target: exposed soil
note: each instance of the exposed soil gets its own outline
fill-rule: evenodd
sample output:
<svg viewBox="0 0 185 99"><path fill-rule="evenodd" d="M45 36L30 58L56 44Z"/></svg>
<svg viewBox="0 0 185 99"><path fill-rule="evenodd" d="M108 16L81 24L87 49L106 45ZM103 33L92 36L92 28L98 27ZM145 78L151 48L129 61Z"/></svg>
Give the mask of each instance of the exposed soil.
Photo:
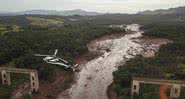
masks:
<svg viewBox="0 0 185 99"><path fill-rule="evenodd" d="M74 73L71 71L58 70L56 74L52 79L48 80L40 80L39 83L39 92L35 93L32 94L33 99L56 99L57 96L60 92L64 91L69 88L73 80ZM12 99L21 99L19 98L26 94L30 92L31 91L30 88L30 82L28 81L18 87L12 94Z"/></svg>
<svg viewBox="0 0 185 99"><path fill-rule="evenodd" d="M173 41L168 39L155 37L144 36L142 39L142 41L146 44L151 44L162 45L170 43L173 43Z"/></svg>
<svg viewBox="0 0 185 99"><path fill-rule="evenodd" d="M130 33L126 35L122 33L123 37L118 36L114 38L102 39L103 38L94 41L94 43L92 40L92 44L88 45L89 51L92 52L98 52L102 53L102 55L88 62L79 67L83 67L79 73L76 73L77 80L75 84L68 90L66 91L69 95L69 97L64 97L62 92L61 94L62 95L59 95L58 99L108 99L107 93L107 89L110 84L112 83L113 79L112 72L116 70L120 63L122 64L123 63L129 59L142 52L142 45L139 43L134 42L139 39L136 38L143 36L142 35L142 31L139 31L138 26L139 25L128 25L132 28L130 29L136 30L132 33Z"/></svg>
<svg viewBox="0 0 185 99"><path fill-rule="evenodd" d="M118 39L126 35L128 33L119 32L121 33L111 33L97 38L91 41L91 43L93 42L106 41L104 40L114 39Z"/></svg>
<svg viewBox="0 0 185 99"><path fill-rule="evenodd" d="M125 36L127 34L125 33L111 33L104 36L100 37L99 37L94 40L93 40L88 44L87 45L89 51L86 53L76 58L76 63L80 64L79 65L78 68L80 71L83 67L84 69L84 65L93 60L94 59L95 59L103 55L104 51L108 51L110 50L103 47L102 46L97 44L99 42L112 39L118 39ZM64 95L69 93L67 92L61 92L61 93L58 97L57 99L69 99L69 96L65 95L67 96ZM91 80L93 78L89 77L87 79ZM78 79L77 77L76 79Z"/></svg>
<svg viewBox="0 0 185 99"><path fill-rule="evenodd" d="M74 83L76 79L79 79L75 77L74 77L73 73L70 72L58 71L58 73L56 77L55 77L53 81L40 81L40 92L36 94L35 94L33 99L45 99L54 98L58 97L58 99L63 99L64 96L66 98L64 99L68 99L69 98L68 94L69 95L66 91L66 89L70 88L70 86L72 82ZM107 52L111 51L110 47L108 43L110 43L111 45L111 42L109 42L112 39L119 39L125 36L127 34L125 33L112 33L98 38L90 42L87 46L89 50L90 51L76 58L76 63L78 63L80 68L78 69L87 68L83 66L85 65L89 62L100 57L100 56L104 56L101 58L108 57L105 55L105 52ZM156 44L160 46L160 45L165 44L172 42L172 41L166 39L147 37L143 37L142 40L146 45ZM108 90L107 92L109 95L110 99L117 99L117 97L116 93L112 90ZM100 67L98 71L96 67L95 70L93 73L97 73L102 70L102 71L106 68L101 68ZM93 77L87 75L87 77L85 76L86 79L90 81L94 78ZM107 41L108 39L108 42L107 44L102 44L99 42L102 42ZM84 84L84 88L85 86L86 88L90 87L88 84ZM105 79L101 73L100 77L102 76L103 77L102 80ZM136 50L137 48L137 47L135 48L129 47ZM112 61L113 60L110 60L106 62ZM130 43L132 44L133 43L134 45L134 42ZM127 49L126 47L128 46L125 46L126 50ZM100 85L101 87L101 83L99 83ZM99 90L95 90L93 91L97 91ZM99 95L103 95L105 94L101 94ZM122 46L122 43L121 45L118 46ZM108 72L107 70L105 73ZM112 68L110 67L109 67L107 68ZM109 73L110 74L112 75L113 74ZM108 75L106 76L111 76L109 75ZM77 98L75 99L80 99L78 98ZM84 93L85 95L85 90ZM126 38L125 40L127 40ZM131 57L130 55L129 57ZM111 57L109 58L111 59ZM97 80L99 79L95 79ZM102 84L104 84L103 82ZM124 40L123 41L124 43ZM101 81L100 79L99 80ZM112 83L112 80L111 81ZM110 87L111 89L111 86Z"/></svg>
<svg viewBox="0 0 185 99"><path fill-rule="evenodd" d="M117 39L122 37L126 35L128 33L111 33L106 35L105 35L97 38L93 40L88 44L87 45L89 51L85 53L84 54L77 57L76 56L75 62L80 65L85 64L90 61L102 55L102 53L100 52L95 51L97 50L93 50L93 46L95 48L97 48L97 46L94 46L94 43L107 40L112 39Z"/></svg>
<svg viewBox="0 0 185 99"><path fill-rule="evenodd" d="M39 92L34 94L33 97L33 99L48 99L53 98L55 99L58 95L59 94L64 91L70 87L71 83L75 82L74 81L73 79L75 79L74 74L69 71L58 71L56 77L53 77L53 80L49 81L43 80L40 81L39 90L40 90ZM84 64L85 64L91 60L92 60L102 55L102 53L100 52L93 51L89 51L82 55L77 57L75 61L77 61L75 62L81 66ZM30 90L30 83L28 80L27 82L21 85L12 93L12 97L14 97L14 99L20 99L20 97L24 94L29 92ZM104 36L102 36L90 42L87 46L92 46L93 43L96 42L110 39L123 37L126 33L111 33ZM68 97L67 93L66 92L66 97ZM62 94L65 96L65 93ZM24 87L25 86L27 87Z"/></svg>
<svg viewBox="0 0 185 99"><path fill-rule="evenodd" d="M97 38L89 43L87 46L89 48L89 52L86 53L76 58L76 63L80 64L84 64L98 57L99 56L101 56L101 54L98 55L97 52L97 50L95 49L99 49L96 47L99 47L99 46L97 46L93 45L97 42L103 41L111 39L118 39L125 36L125 35L129 33L111 33L109 34L108 34L104 36ZM144 36L140 39L141 41L140 43L143 43L145 45L151 45L156 46L156 49L159 49L161 45L165 45L169 43L173 43L173 41L168 39L156 37ZM137 39L136 42L138 43L140 42L137 42ZM99 48L100 49L101 49L103 48ZM100 46L101 47L103 46Z"/></svg>
<svg viewBox="0 0 185 99"><path fill-rule="evenodd" d="M168 89L167 85L161 85L159 90L160 98L161 99L168 99L167 94L166 96L167 87Z"/></svg>
<svg viewBox="0 0 185 99"><path fill-rule="evenodd" d="M153 45L152 50L148 49L144 52L146 53L143 53L143 56L146 57L151 58L149 57L154 57L156 51L157 52L159 50L160 46L165 45L169 43L173 43L173 41L168 39L153 37L143 36L141 39L142 43L146 45L151 45L152 47ZM118 97L116 93L113 88L114 83L112 83L108 88L107 92L109 99L118 99ZM167 86L163 85L161 85L160 88L159 92L160 94L161 99L168 99L166 93Z"/></svg>
<svg viewBox="0 0 185 99"><path fill-rule="evenodd" d="M61 92L69 88L72 82L74 77L73 78L74 74L72 72L68 71L59 71L57 75L53 80L54 81L47 81L41 80L40 83L39 93L34 94L34 95L33 99L56 99L57 95Z"/></svg>
<svg viewBox="0 0 185 99"><path fill-rule="evenodd" d="M157 53L161 46L164 45L168 44L169 43L173 43L173 41L168 39L162 38L153 37L143 36L143 38L141 38L141 40L144 45L145 48L146 46L145 51L143 54L144 57L149 58L156 56L155 55L155 53Z"/></svg>
<svg viewBox="0 0 185 99"><path fill-rule="evenodd" d="M108 87L107 92L107 94L109 99L118 99L117 93L114 91L114 83L113 83Z"/></svg>
<svg viewBox="0 0 185 99"><path fill-rule="evenodd" d="M19 86L17 88L11 95L11 99L21 99L19 98L23 96L22 95L29 93L31 90L30 86L30 82L28 81L25 82Z"/></svg>

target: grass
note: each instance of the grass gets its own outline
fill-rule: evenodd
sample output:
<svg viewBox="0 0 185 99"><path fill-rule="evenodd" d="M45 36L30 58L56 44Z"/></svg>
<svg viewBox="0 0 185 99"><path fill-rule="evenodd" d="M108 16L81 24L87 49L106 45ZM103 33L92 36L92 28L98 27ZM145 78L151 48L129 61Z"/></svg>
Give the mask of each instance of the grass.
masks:
<svg viewBox="0 0 185 99"><path fill-rule="evenodd" d="M17 32L22 31L21 27L16 25L12 25L12 30L13 32Z"/></svg>
<svg viewBox="0 0 185 99"><path fill-rule="evenodd" d="M2 34L8 31L7 30L7 29L5 25L0 24L0 34Z"/></svg>
<svg viewBox="0 0 185 99"><path fill-rule="evenodd" d="M4 27L0 27L0 31L3 31L8 30Z"/></svg>
<svg viewBox="0 0 185 99"><path fill-rule="evenodd" d="M1 97L10 97L11 94L14 90L15 89L22 83L26 81L27 80L29 80L29 76L24 74L20 74L13 73L9 74L11 75L10 79L11 77L11 85L9 86L0 84L0 96L1 96L0 99L1 99Z"/></svg>
<svg viewBox="0 0 185 99"><path fill-rule="evenodd" d="M26 17L30 22L31 20L31 25L36 26L44 27L55 26L62 26L64 22L64 19L58 18L54 19L50 19L35 17Z"/></svg>
<svg viewBox="0 0 185 99"><path fill-rule="evenodd" d="M16 25L6 25L0 24L0 35L2 35L8 32L18 32L23 31L20 26Z"/></svg>
<svg viewBox="0 0 185 99"><path fill-rule="evenodd" d="M160 99L159 92L159 85L143 84L140 86L140 95L141 99ZM151 97L152 96L154 97Z"/></svg>

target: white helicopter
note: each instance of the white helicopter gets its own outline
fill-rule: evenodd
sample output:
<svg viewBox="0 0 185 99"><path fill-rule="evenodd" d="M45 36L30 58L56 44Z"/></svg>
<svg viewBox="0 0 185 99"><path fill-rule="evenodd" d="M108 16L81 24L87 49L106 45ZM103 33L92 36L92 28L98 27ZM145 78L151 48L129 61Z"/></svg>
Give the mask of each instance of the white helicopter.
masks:
<svg viewBox="0 0 185 99"><path fill-rule="evenodd" d="M44 61L49 64L51 64L63 66L66 68L70 68L74 71L75 71L77 66L78 66L78 64L74 65L69 65L69 63L65 60L61 58L56 56L58 52L58 49L56 49L54 54L52 55L46 55L38 54L34 54L35 56L44 57L43 60Z"/></svg>

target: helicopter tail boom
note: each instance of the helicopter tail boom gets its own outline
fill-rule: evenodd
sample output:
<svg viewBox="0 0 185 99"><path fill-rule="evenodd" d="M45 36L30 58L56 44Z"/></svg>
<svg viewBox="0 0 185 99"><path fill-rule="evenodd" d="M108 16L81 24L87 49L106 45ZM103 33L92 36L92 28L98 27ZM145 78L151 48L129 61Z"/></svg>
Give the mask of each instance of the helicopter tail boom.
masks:
<svg viewBox="0 0 185 99"><path fill-rule="evenodd" d="M42 57L47 56L52 56L50 55L44 55L38 54L34 54L34 56L44 56Z"/></svg>

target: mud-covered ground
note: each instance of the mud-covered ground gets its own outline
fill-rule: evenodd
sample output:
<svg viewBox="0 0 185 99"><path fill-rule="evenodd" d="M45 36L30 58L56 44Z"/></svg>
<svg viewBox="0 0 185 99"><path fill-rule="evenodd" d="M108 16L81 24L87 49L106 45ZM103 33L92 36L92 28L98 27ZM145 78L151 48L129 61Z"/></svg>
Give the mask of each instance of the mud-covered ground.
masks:
<svg viewBox="0 0 185 99"><path fill-rule="evenodd" d="M172 41L170 41L166 39L147 37L143 37L142 35L143 31L139 30L139 25L135 24L130 24L132 25L127 25L127 33L112 33L98 38L90 42L87 46L89 50L89 52L88 52L83 55L76 57L76 61L79 65L78 69L81 71L76 72L74 78L69 78L72 77L71 73L65 72L58 72L58 76L56 76L54 80L49 82L47 81L41 81L42 85L40 85L40 90L43 90L33 97L36 99L46 98L57 97L57 99L108 99L108 97L107 92L111 91L107 91L108 87L113 81L112 71L113 72L114 72L120 64L124 64L125 62L131 58L134 58L137 54L141 54L146 57L152 57L162 44L166 44ZM18 95L19 97L21 91L22 90L18 91L13 94L15 94L14 96ZM71 81L75 78L75 82L72 84ZM72 85L70 89L69 87L69 85L73 84ZM68 90L65 89L69 88Z"/></svg>
<svg viewBox="0 0 185 99"><path fill-rule="evenodd" d="M85 64L80 65L81 69L80 72L76 73L76 83L73 84L71 88L64 93L61 93L58 97L58 99L104 99L108 99L107 93L107 89L109 85L113 82L113 79L112 72L114 72L120 64L124 64L125 62L131 58L134 58L137 54L141 54L146 56L149 53L153 52L153 54L146 57L149 57L153 55L158 49L159 45L156 44L150 45L150 43L143 43L142 39L142 35L143 31L139 30L139 25L133 24L130 25L127 25L127 30L131 30L127 34L121 37L121 36L117 38L111 38L103 40L99 40L95 41L89 45L88 46L90 52L93 52L100 53L102 54L98 57L90 61L86 61Z"/></svg>

